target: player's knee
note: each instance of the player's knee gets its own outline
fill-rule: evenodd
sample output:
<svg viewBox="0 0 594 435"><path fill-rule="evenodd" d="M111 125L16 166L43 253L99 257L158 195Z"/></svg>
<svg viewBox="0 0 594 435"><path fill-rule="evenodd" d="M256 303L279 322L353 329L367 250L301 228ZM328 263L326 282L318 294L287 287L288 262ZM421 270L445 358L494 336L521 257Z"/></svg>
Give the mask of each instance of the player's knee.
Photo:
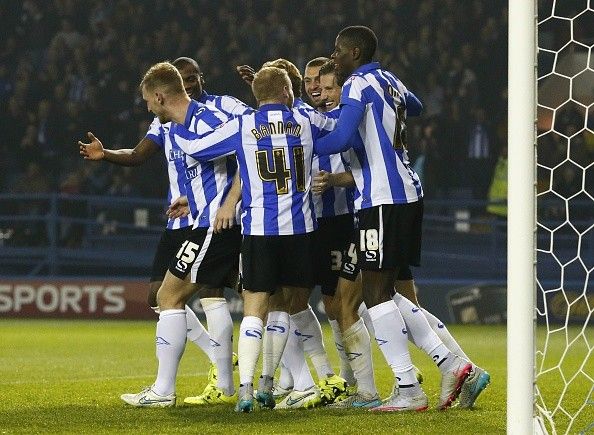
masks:
<svg viewBox="0 0 594 435"><path fill-rule="evenodd" d="M149 289L147 297L147 302L150 307L155 307L158 305L157 298L157 293L160 287L162 282L160 281L152 281L149 286Z"/></svg>
<svg viewBox="0 0 594 435"><path fill-rule="evenodd" d="M199 291L199 295L201 299L204 298L220 298L224 297L224 291L222 287L202 286Z"/></svg>

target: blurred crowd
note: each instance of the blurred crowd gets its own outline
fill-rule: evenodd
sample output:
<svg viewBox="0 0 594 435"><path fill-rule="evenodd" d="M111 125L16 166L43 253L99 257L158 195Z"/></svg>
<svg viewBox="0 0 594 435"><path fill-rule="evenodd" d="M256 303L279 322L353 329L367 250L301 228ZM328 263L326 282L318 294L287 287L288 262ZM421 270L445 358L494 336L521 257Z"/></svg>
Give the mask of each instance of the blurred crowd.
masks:
<svg viewBox="0 0 594 435"><path fill-rule="evenodd" d="M208 93L233 95L253 105L251 93L235 72L235 65L250 64L257 67L267 60L285 56L302 70L309 59L332 54L336 33L346 25L364 24L375 30L380 43L375 58L392 71L425 103L425 115L409 121L409 141L411 160L422 177L428 198L453 198L486 199L498 158L506 156L507 2L503 0L389 0L371 1L211 0L26 0L0 3L0 14L4 19L0 32L3 42L0 51L0 108L2 119L0 130L0 192L52 192L163 197L167 187L163 161L157 158L139 169L119 168L109 164L84 162L78 154L77 140L85 140L87 131L91 131L109 148L132 148L145 133L151 119L137 89L141 76L152 63L181 56L193 57L202 65Z"/></svg>

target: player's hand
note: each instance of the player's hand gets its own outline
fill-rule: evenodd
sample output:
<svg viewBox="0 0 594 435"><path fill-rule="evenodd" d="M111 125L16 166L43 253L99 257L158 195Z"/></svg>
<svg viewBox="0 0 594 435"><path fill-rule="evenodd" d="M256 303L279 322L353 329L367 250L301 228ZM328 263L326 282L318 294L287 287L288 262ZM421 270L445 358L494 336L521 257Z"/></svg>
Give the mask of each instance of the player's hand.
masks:
<svg viewBox="0 0 594 435"><path fill-rule="evenodd" d="M186 196L181 196L172 202L168 209L167 208L166 214L170 219L174 219L188 216L190 213L189 203Z"/></svg>
<svg viewBox="0 0 594 435"><path fill-rule="evenodd" d="M236 209L234 204L225 201L218 210L216 214L214 223L213 227L214 233L219 233L223 231L223 229L228 229L233 228L236 214Z"/></svg>
<svg viewBox="0 0 594 435"><path fill-rule="evenodd" d="M87 135L90 141L89 143L83 143L82 141L78 141L80 155L87 160L102 160L105 154L103 146L100 140L94 136L92 132L88 132Z"/></svg>
<svg viewBox="0 0 594 435"><path fill-rule="evenodd" d="M316 194L322 194L326 190L331 187L332 187L331 182L331 173L322 170L320 172L313 176L312 192Z"/></svg>
<svg viewBox="0 0 594 435"><path fill-rule="evenodd" d="M247 65L241 65L236 67L236 69L241 78L249 85L251 86L252 83L256 72L251 66Z"/></svg>

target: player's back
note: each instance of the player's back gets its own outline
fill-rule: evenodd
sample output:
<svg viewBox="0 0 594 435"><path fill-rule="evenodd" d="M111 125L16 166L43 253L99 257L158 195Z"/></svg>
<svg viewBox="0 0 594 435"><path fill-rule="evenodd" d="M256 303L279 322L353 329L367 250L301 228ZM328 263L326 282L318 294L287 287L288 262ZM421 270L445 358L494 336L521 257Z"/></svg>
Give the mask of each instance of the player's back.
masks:
<svg viewBox="0 0 594 435"><path fill-rule="evenodd" d="M328 129L327 120L321 116L317 117L299 109L291 109L281 104L262 105L256 113L240 117L242 144L237 153L242 181L242 195L244 211L242 217L243 233L251 235L287 235L308 233L315 229L315 216L310 192L311 180L311 166L313 150L313 141L322 134L322 129Z"/></svg>

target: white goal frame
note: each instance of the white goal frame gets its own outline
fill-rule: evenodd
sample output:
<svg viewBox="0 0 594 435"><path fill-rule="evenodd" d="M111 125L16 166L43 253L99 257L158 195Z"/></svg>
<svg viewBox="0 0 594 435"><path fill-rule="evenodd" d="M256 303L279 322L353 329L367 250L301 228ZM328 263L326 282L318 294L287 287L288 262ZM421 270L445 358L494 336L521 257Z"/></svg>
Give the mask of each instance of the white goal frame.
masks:
<svg viewBox="0 0 594 435"><path fill-rule="evenodd" d="M536 221L536 194L535 171L536 139L536 53L537 11L535 0L509 0L508 67L508 144L510 157L508 164L508 178L507 295L507 433L522 435L540 432L535 415L535 335L536 261L535 251Z"/></svg>

